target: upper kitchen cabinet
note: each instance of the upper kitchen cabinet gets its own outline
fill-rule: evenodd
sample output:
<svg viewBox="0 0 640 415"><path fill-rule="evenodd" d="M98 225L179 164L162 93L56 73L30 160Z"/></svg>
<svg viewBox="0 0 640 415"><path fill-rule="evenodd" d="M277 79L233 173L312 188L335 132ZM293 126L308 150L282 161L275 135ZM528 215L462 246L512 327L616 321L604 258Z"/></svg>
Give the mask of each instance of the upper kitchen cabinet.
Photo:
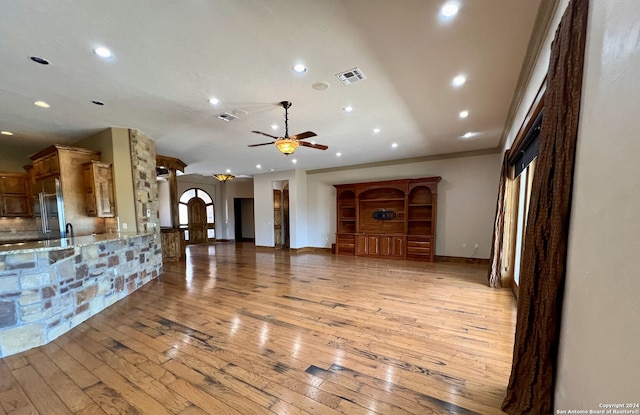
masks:
<svg viewBox="0 0 640 415"><path fill-rule="evenodd" d="M103 217L115 217L114 206L113 186L112 173L112 164L99 161L92 161L83 164L85 192L86 200L86 212L88 216Z"/></svg>
<svg viewBox="0 0 640 415"><path fill-rule="evenodd" d="M0 172L0 216L5 217L28 217L33 215L32 209L28 175L26 174L6 172Z"/></svg>

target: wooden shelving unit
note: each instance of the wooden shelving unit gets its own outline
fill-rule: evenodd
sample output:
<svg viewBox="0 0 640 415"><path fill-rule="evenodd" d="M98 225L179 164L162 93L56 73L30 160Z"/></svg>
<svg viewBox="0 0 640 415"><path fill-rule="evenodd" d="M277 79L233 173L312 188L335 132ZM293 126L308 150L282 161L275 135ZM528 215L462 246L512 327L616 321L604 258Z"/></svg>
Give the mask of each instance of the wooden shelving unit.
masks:
<svg viewBox="0 0 640 415"><path fill-rule="evenodd" d="M336 191L337 218L336 237L336 253L344 254L433 261L435 256L435 239L437 200L437 187L440 177L423 178L335 185ZM378 219L385 215L386 219Z"/></svg>

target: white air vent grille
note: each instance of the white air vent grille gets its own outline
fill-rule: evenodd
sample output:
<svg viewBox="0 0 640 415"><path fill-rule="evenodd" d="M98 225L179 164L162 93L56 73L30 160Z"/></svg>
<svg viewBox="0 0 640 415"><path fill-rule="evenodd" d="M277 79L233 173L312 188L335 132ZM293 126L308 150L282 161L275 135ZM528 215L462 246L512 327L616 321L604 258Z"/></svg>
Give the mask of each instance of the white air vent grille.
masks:
<svg viewBox="0 0 640 415"><path fill-rule="evenodd" d="M229 121L235 120L239 118L238 117L232 114L226 112L218 115L217 114L217 118L228 122Z"/></svg>
<svg viewBox="0 0 640 415"><path fill-rule="evenodd" d="M366 77L363 73L359 68L353 68L353 69L340 73L336 74L336 77L345 85L349 85L362 80L366 79Z"/></svg>

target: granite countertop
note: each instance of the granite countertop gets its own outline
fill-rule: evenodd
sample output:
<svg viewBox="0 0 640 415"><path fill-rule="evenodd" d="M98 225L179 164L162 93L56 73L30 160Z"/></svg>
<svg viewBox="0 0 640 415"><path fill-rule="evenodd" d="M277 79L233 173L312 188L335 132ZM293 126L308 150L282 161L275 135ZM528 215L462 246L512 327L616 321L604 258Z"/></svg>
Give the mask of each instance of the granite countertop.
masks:
<svg viewBox="0 0 640 415"><path fill-rule="evenodd" d="M133 237L145 235L150 233L127 232L125 233L122 232L118 233L113 233L92 235L58 239L33 241L29 241L17 243L0 243L0 255L22 253L37 251L45 251L61 249L72 247L89 245L105 241L110 241L120 239L127 239Z"/></svg>

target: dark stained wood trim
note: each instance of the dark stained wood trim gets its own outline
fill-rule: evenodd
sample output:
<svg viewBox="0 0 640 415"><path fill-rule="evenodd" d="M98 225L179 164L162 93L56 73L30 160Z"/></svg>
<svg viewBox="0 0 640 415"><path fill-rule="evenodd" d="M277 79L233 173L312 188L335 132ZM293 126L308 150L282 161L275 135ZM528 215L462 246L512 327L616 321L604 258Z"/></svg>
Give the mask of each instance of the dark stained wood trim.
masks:
<svg viewBox="0 0 640 415"><path fill-rule="evenodd" d="M461 263L467 263L476 264L489 265L489 259L481 258L473 258L463 257L451 256L447 256L435 255L435 261L438 262Z"/></svg>

